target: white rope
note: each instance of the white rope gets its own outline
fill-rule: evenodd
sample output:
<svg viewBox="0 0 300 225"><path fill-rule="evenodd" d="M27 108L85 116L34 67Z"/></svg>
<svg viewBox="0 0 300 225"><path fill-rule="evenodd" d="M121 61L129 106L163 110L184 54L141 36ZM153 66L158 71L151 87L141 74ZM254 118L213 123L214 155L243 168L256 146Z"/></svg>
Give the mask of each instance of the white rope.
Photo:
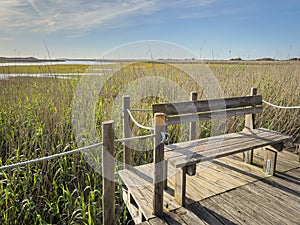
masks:
<svg viewBox="0 0 300 225"><path fill-rule="evenodd" d="M167 143L169 139L169 133L163 132L161 132L162 138L161 144L162 143Z"/></svg>
<svg viewBox="0 0 300 225"><path fill-rule="evenodd" d="M130 111L144 112L152 112L152 109L130 109Z"/></svg>
<svg viewBox="0 0 300 225"><path fill-rule="evenodd" d="M92 148L99 147L103 145L102 141L101 143L99 143L84 147L72 150L69 151L56 154L35 159L30 160L9 165L3 166L0 167L0 170L4 170L11 169L18 167L23 166L30 164L38 163L43 161L47 161L51 159L54 159L60 157L65 156L79 152L87 150ZM150 138L155 136L155 134L149 134L151 135L139 136L121 139L117 139L113 141L115 142L123 142L133 140L141 139Z"/></svg>
<svg viewBox="0 0 300 225"><path fill-rule="evenodd" d="M148 138L155 137L155 134L151 134L149 135L141 136L137 136L128 138L120 139L115 140L115 142L124 142L133 140L142 139Z"/></svg>
<svg viewBox="0 0 300 225"><path fill-rule="evenodd" d="M130 109L130 111L131 111L134 112L132 111L141 112L152 112L152 109ZM122 117L122 113L124 113L124 109L123 109L119 111L120 116Z"/></svg>
<svg viewBox="0 0 300 225"><path fill-rule="evenodd" d="M130 111L143 112L150 112L153 110L151 109L130 109ZM124 109L123 109L119 111L120 114L124 112Z"/></svg>
<svg viewBox="0 0 300 225"><path fill-rule="evenodd" d="M56 158L69 155L75 153L79 152L93 148L98 147L103 145L103 143L99 143L92 145L76 149L65 152L60 153L52 155L39 158L26 161L13 164L4 166L1 166L0 169L1 170L11 169L17 167L24 166L30 164L32 164L40 162L45 161Z"/></svg>
<svg viewBox="0 0 300 225"><path fill-rule="evenodd" d="M275 105L264 100L262 100L264 103L273 107L281 109L300 109L300 106L281 106Z"/></svg>
<svg viewBox="0 0 300 225"><path fill-rule="evenodd" d="M152 127L148 127L140 124L134 119L132 114L131 113L129 109L127 109L127 111L130 117L135 124L139 127L143 129L150 130L154 130L154 128Z"/></svg>

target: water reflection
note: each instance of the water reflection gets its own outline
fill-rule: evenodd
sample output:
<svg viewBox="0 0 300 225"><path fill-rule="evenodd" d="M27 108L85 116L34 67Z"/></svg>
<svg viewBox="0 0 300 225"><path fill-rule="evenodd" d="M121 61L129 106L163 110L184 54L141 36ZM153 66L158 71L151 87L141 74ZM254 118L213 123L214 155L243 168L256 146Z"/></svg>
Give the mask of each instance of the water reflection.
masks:
<svg viewBox="0 0 300 225"><path fill-rule="evenodd" d="M82 65L92 65L90 66L97 65L105 65L114 64L113 62L109 62L93 61L84 60L80 61L64 60L66 61L42 61L24 62L8 62L0 63L0 66L22 66L41 65L71 65L77 65L75 64Z"/></svg>
<svg viewBox="0 0 300 225"><path fill-rule="evenodd" d="M51 73L35 74L0 74L0 80L6 80L15 77L33 77L50 78L69 79L78 78L76 77L83 76L88 76L97 75L95 76L103 75L103 73L99 73L99 72L97 73L72 73L60 74L62 73L56 74Z"/></svg>

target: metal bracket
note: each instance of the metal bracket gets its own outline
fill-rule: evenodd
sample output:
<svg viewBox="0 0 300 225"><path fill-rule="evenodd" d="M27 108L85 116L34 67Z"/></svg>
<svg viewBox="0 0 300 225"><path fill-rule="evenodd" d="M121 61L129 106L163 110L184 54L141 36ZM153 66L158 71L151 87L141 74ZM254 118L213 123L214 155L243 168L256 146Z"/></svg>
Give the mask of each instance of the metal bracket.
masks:
<svg viewBox="0 0 300 225"><path fill-rule="evenodd" d="M161 132L162 138L162 139L161 143L168 144L169 137L169 133L163 132Z"/></svg>

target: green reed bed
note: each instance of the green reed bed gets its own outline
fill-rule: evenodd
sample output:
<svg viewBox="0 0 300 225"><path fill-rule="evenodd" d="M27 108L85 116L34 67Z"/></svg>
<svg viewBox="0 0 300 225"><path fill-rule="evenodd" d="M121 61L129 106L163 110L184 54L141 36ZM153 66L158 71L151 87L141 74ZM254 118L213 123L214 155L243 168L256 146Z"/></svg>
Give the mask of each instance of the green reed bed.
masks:
<svg viewBox="0 0 300 225"><path fill-rule="evenodd" d="M60 65L59 64L47 65L21 65L14 64L16 65L11 65L1 66L0 69L0 73L3 74L43 74L54 73L52 74L58 73L62 73L66 74L70 73L75 74L79 74L83 73L88 69L89 65L74 65L70 64Z"/></svg>
<svg viewBox="0 0 300 225"><path fill-rule="evenodd" d="M1 224L83 224L101 223L101 177L91 169L79 153L74 155L14 169L9 171L0 171L0 191L2 195L0 202L0 218ZM73 137L70 116L74 89L76 85L76 80L41 78L19 77L14 79L0 81L1 98L0 103L0 121L1 133L0 137L1 157L2 164L9 164L49 155L75 148L76 144Z"/></svg>

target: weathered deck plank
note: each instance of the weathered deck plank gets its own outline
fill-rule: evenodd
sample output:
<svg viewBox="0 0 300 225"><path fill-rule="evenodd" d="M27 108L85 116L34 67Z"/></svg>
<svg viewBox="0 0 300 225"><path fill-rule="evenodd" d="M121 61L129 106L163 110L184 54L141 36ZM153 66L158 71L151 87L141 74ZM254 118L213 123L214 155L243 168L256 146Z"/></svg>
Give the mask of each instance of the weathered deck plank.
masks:
<svg viewBox="0 0 300 225"><path fill-rule="evenodd" d="M225 199L236 209L238 214L247 215L245 216L251 220L246 223L249 224L257 224L257 222L258 220L260 224L269 224L270 222L270 220L266 219L265 216L258 213L256 212L261 209L254 204L253 203L252 207L249 207L249 203L252 201L243 201L243 199L238 197L241 197L235 193L233 195L233 192L227 192L220 195L223 199ZM249 193L250 195L250 197L252 197L251 194L253 194L254 193ZM255 218L255 220L252 219Z"/></svg>
<svg viewBox="0 0 300 225"><path fill-rule="evenodd" d="M187 176L187 205L184 209L175 203L172 205L174 186L171 178L168 184L168 189L164 198L169 208L164 207L164 215L160 218L151 217L142 225L159 224L246 224L299 224L298 216L300 209L300 165L298 161L297 155L284 151L279 153L278 158L277 176L266 176L257 165L262 167L263 151L259 150L254 152L256 166L247 164L241 161L242 154L231 156L216 160L206 165L197 166L197 172L195 176ZM151 187L147 185L147 193L141 191L144 197L150 201Z"/></svg>
<svg viewBox="0 0 300 225"><path fill-rule="evenodd" d="M257 216L257 212L261 210L262 208L262 206L260 204L256 203L257 199L257 197L252 195L254 194L250 191L244 190L245 191L241 193L237 192L235 193L234 198L242 204L243 204L243 206L248 208L252 210L253 212L252 217L254 218L258 217ZM282 221L273 216L273 214L269 212L271 211L265 211L263 214L263 215L258 216L263 218L263 221L269 221L263 224L270 224L270 221L275 224L282 224ZM246 203L246 207L245 205Z"/></svg>
<svg viewBox="0 0 300 225"><path fill-rule="evenodd" d="M225 198L221 195L217 195L210 199L213 201L229 213L234 216L235 220L239 221L236 223L239 224L253 224L253 220L245 213L242 213L242 211L237 205L233 204L228 200L230 199Z"/></svg>
<svg viewBox="0 0 300 225"><path fill-rule="evenodd" d="M231 214L222 207L219 205L215 203L216 202L210 199L212 198L208 198L204 201L201 201L201 205L202 205L205 207L210 209L212 214L213 215L217 218L224 224L233 224L233 225L238 223L238 220Z"/></svg>
<svg viewBox="0 0 300 225"><path fill-rule="evenodd" d="M198 203L194 203L186 207L187 209L197 216L199 221L203 221L207 223L207 224L211 224L222 225L223 223L217 218L213 215L211 210L207 208L202 206L202 205ZM195 224L197 224L196 222Z"/></svg>
<svg viewBox="0 0 300 225"><path fill-rule="evenodd" d="M251 199L255 204L259 206L259 211L255 211L256 215L263 214L267 214L261 212L267 212L272 215L273 218L276 218L281 221L282 224L297 224L297 218L296 221L293 215L298 215L299 211L291 211L291 209L288 204L284 203L284 202L277 199L273 194L269 194L265 191L260 190L260 186L258 185L249 185L246 187L242 187L244 188L248 190L249 190L248 195L247 194L248 199L251 197L250 194L255 195L256 199ZM243 189L236 192L235 195L241 194L245 194L244 190ZM277 189L273 189L274 193ZM258 201L259 198L262 201Z"/></svg>

